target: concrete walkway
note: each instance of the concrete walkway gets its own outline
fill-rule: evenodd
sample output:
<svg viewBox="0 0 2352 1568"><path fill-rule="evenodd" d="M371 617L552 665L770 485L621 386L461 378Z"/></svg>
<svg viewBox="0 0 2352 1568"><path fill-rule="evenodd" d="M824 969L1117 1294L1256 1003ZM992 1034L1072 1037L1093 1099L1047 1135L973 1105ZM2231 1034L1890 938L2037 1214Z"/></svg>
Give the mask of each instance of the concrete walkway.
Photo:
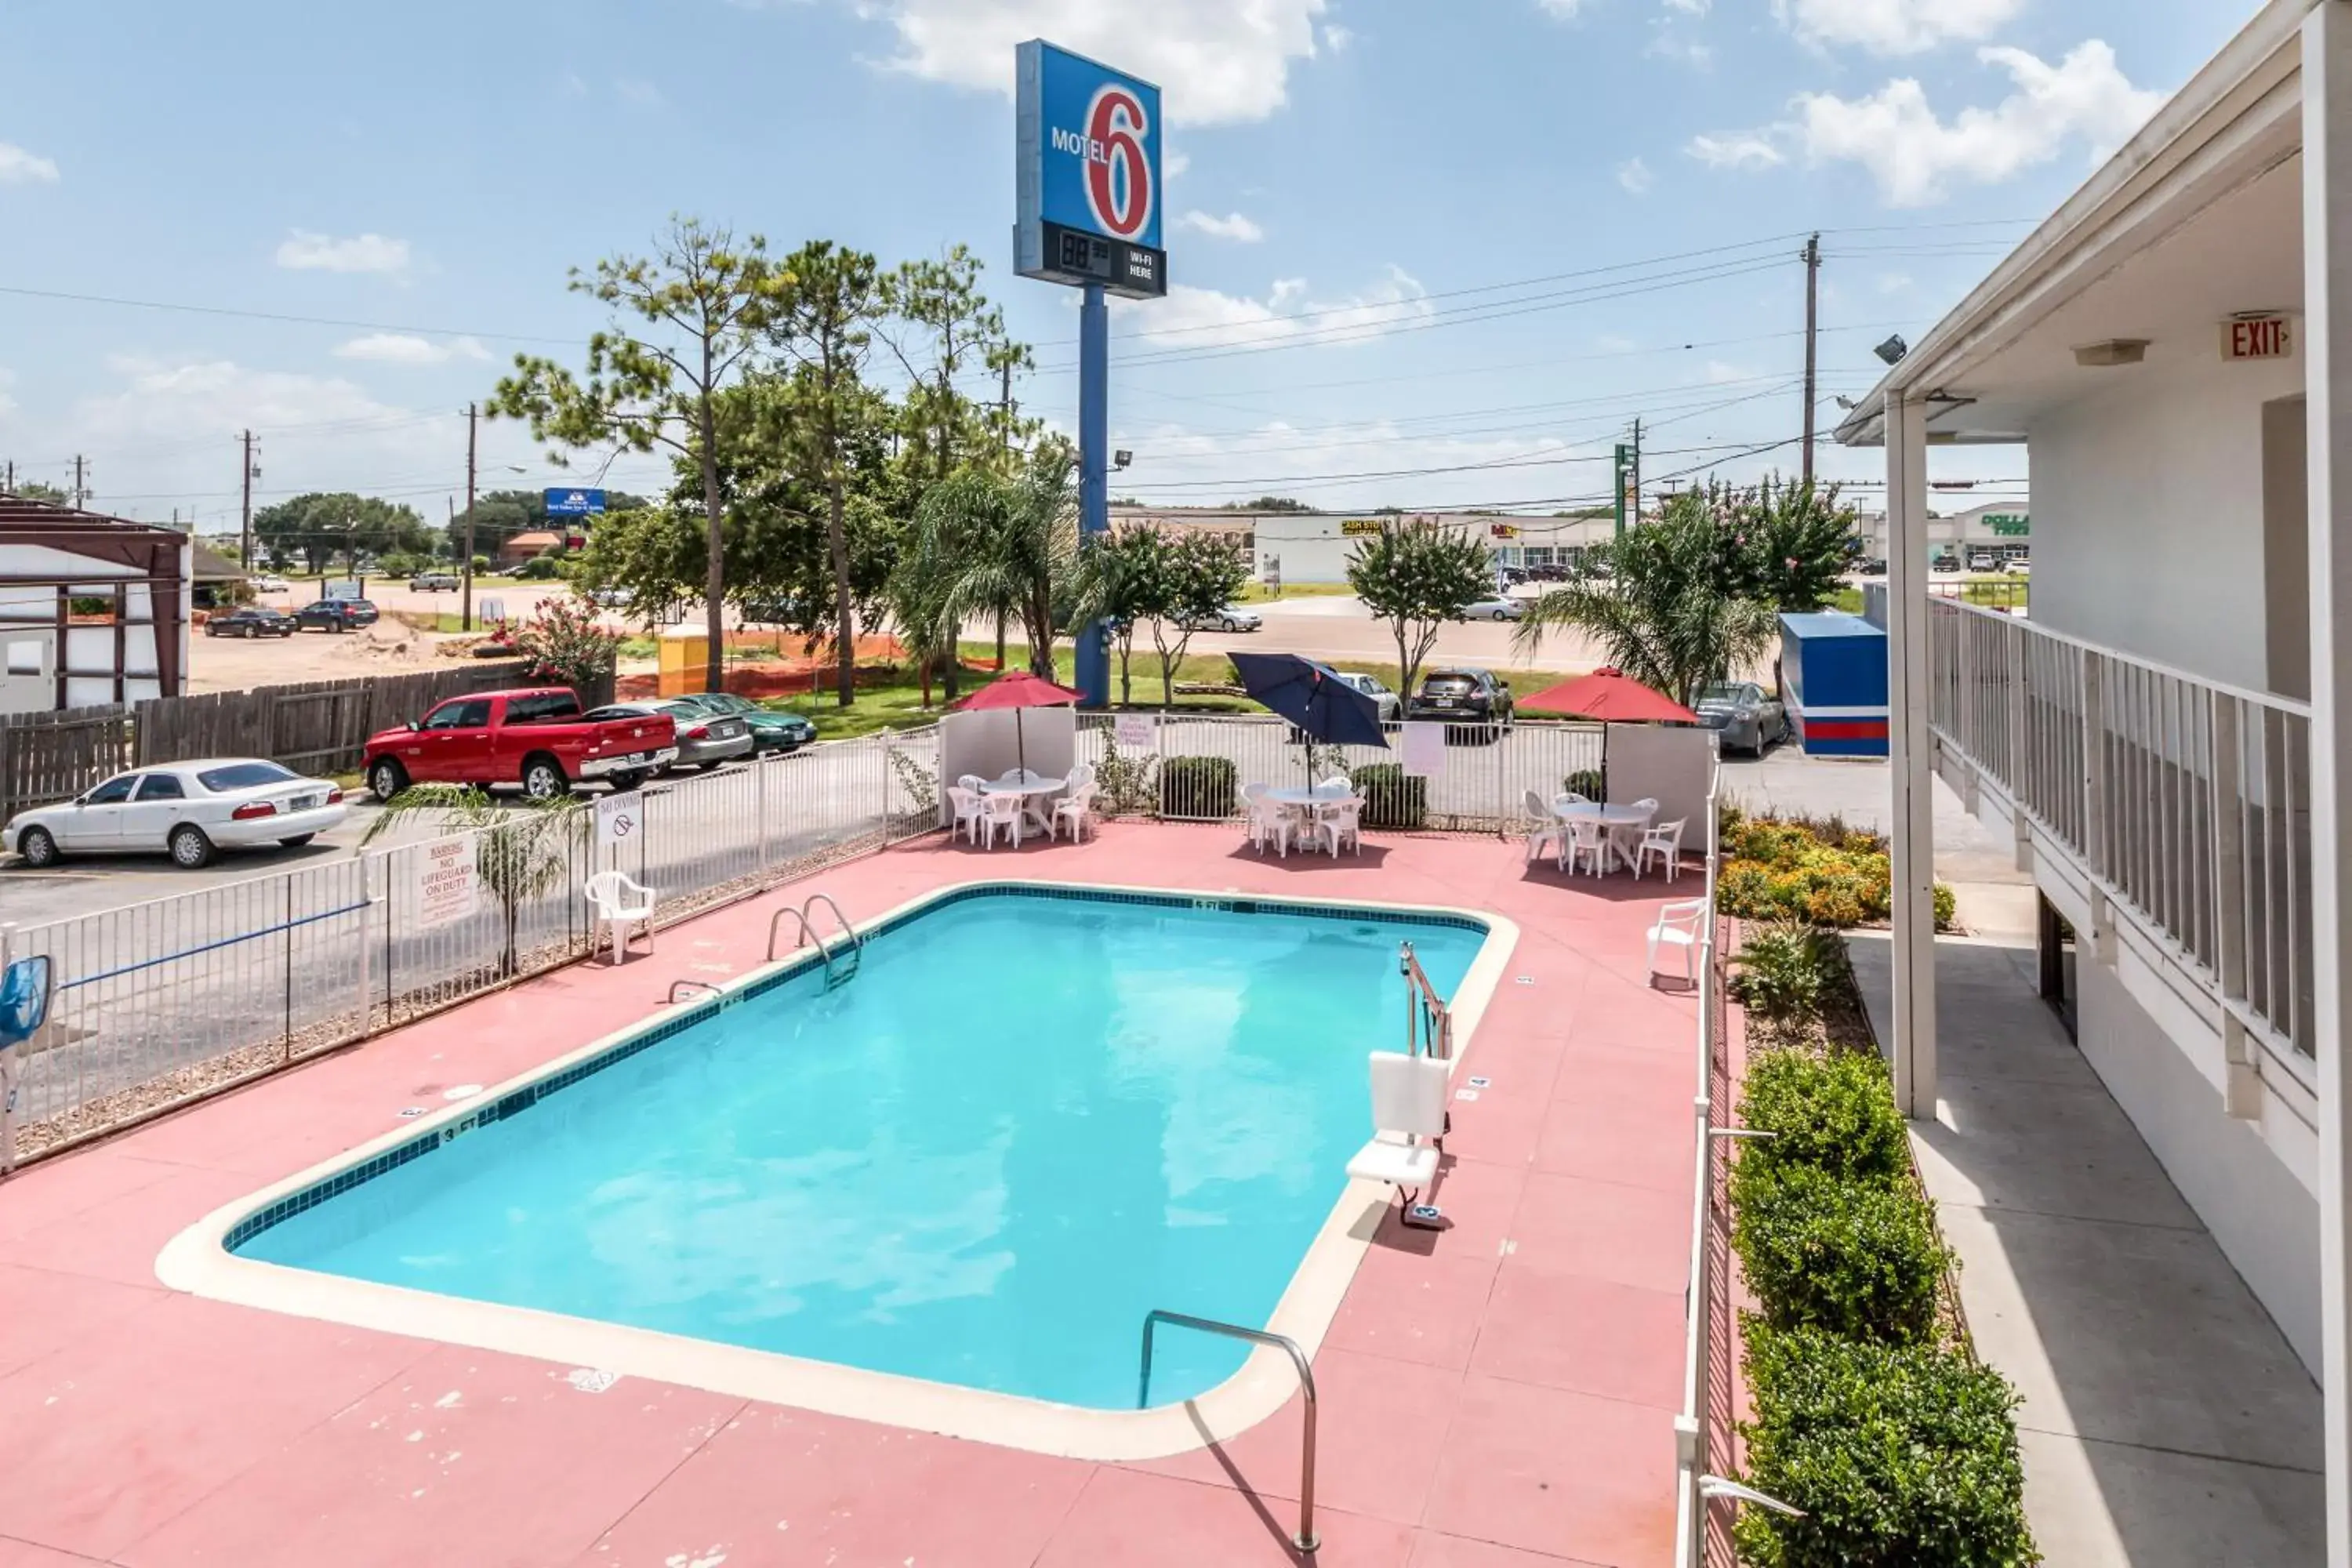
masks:
<svg viewBox="0 0 2352 1568"><path fill-rule="evenodd" d="M1961 1300L1979 1352L2017 1386L2029 1515L2046 1561L2070 1568L2210 1568L2221 1564L2301 1564L2325 1562L2320 1394L2276 1329L2035 991L2032 948L1947 939L1937 948L1941 1090L1938 1121L1914 1129L1914 1146L1948 1241L1961 1256ZM1849 943L1872 1022L1882 1041L1890 1035L1891 957L1885 933L1857 933Z"/></svg>

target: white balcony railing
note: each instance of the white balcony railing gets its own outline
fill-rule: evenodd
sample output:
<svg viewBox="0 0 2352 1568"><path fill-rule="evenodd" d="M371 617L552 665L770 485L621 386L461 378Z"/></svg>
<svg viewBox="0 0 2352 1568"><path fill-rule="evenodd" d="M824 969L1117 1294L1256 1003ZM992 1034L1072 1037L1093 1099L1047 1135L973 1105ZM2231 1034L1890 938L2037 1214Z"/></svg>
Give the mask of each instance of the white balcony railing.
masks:
<svg viewBox="0 0 2352 1568"><path fill-rule="evenodd" d="M2084 864L2100 894L2127 908L2168 943L2242 1026L2307 1061L2313 1057L2308 705L2206 680L1991 611L1932 598L1930 721L1944 743L1964 754L2027 816Z"/></svg>

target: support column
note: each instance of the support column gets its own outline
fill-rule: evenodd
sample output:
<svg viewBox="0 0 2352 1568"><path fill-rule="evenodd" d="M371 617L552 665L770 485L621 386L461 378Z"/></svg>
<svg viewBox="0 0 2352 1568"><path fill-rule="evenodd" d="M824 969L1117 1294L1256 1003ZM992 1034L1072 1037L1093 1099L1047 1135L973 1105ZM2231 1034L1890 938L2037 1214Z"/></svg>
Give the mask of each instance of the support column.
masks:
<svg viewBox="0 0 2352 1568"><path fill-rule="evenodd" d="M2336 371L2352 377L2352 0L2324 0L2306 16L2302 32L2303 158L2311 688L2311 802L2314 1020L2318 1074L2320 1254L2322 1291L2323 1406L2327 1562L2333 1568L2352 1566L2352 1321L2347 1290L2347 1195L2352 1084L2346 1072L2343 976L2352 963L2352 929L2343 918L2343 898L2352 874L2343 826L2352 820L2352 681L2344 675L2352 656L2352 387L2338 398Z"/></svg>
<svg viewBox="0 0 2352 1568"><path fill-rule="evenodd" d="M1893 982L1893 1071L1897 1101L1905 1115L1914 1121L1934 1121L1937 1099L1935 1009L1932 789L1928 697L1928 567L1925 404L1899 387L1888 394L1885 407L1889 574L1887 640L1889 663Z"/></svg>

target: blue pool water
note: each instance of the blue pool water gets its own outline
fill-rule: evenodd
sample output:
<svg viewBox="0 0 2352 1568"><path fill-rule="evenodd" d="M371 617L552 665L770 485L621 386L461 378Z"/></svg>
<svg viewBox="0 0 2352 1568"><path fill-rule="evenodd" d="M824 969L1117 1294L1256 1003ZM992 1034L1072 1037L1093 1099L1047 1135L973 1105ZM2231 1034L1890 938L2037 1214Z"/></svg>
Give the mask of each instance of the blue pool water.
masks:
<svg viewBox="0 0 2352 1568"><path fill-rule="evenodd" d="M1432 981L1450 998L1486 934L1470 927L1262 904L1234 910L992 889L933 907L868 941L857 976L832 992L813 969L515 1110L232 1241L243 1257L1083 1406L1132 1407L1141 1320L1154 1307L1263 1326L1345 1184L1344 1163L1370 1133L1366 1053L1401 1047L1407 1003L1397 944L1411 939ZM1154 1403L1200 1393L1235 1370L1242 1352L1225 1342L1169 1331L1155 1356Z"/></svg>

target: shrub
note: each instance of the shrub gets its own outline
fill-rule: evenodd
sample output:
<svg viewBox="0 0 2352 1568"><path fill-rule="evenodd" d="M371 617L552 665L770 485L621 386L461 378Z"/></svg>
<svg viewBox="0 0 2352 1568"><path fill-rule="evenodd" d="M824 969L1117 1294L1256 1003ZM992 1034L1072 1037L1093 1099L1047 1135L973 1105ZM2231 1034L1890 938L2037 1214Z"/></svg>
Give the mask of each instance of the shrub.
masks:
<svg viewBox="0 0 2352 1568"><path fill-rule="evenodd" d="M1956 924L1957 904L1955 889L1949 885L1938 882L1934 884L1932 895L1935 928L1940 931L1953 930Z"/></svg>
<svg viewBox="0 0 2352 1568"><path fill-rule="evenodd" d="M1606 801L1605 773L1600 769L1586 769L1569 773L1563 781L1564 792L1579 795L1591 801Z"/></svg>
<svg viewBox="0 0 2352 1568"><path fill-rule="evenodd" d="M1908 1185L1843 1180L1813 1166L1758 1164L1758 1173L1740 1183L1732 1239L1742 1264L1746 1282L1762 1305L1764 1319L1775 1329L1815 1327L1851 1338L1909 1344L1927 1341L1936 1327L1938 1287L1950 1258L1938 1240L1930 1206Z"/></svg>
<svg viewBox="0 0 2352 1568"><path fill-rule="evenodd" d="M1748 920L1795 920L1840 928L1885 917L1891 898L1890 866L1882 838L1849 829L1836 817L1817 820L1752 818L1727 812L1721 826L1726 860L1717 886L1718 911Z"/></svg>
<svg viewBox="0 0 2352 1568"><path fill-rule="evenodd" d="M1834 884L1815 888L1806 896L1806 917L1816 926L1842 929L1860 924L1867 916L1859 891L1849 885Z"/></svg>
<svg viewBox="0 0 2352 1568"><path fill-rule="evenodd" d="M2012 1421L2017 1396L2000 1374L1940 1348L1855 1342L1810 1328L1778 1331L1751 1318L1745 1325L1748 1374L1757 1415L1740 1428L1748 1447L1746 1483L1803 1511L1797 1519L1753 1507L1742 1510L1734 1531L1742 1563L1776 1568L2024 1568L2040 1562L2023 1510L2021 1466Z"/></svg>
<svg viewBox="0 0 2352 1568"><path fill-rule="evenodd" d="M551 552L535 557L521 563L513 574L518 579L529 581L552 580L562 575L562 562Z"/></svg>
<svg viewBox="0 0 2352 1568"><path fill-rule="evenodd" d="M1892 1184L1909 1172L1906 1131L1885 1068L1875 1055L1850 1052L1819 1056L1796 1049L1766 1052L1750 1062L1740 1103L1741 1125L1777 1135L1748 1145L1735 1171L1735 1204L1740 1184L1759 1178L1767 1167L1815 1166L1845 1178Z"/></svg>
<svg viewBox="0 0 2352 1568"><path fill-rule="evenodd" d="M1400 763L1373 763L1353 769L1349 779L1365 802L1361 822L1365 827L1414 830L1423 827L1426 817L1428 781L1425 777L1407 774Z"/></svg>
<svg viewBox="0 0 2352 1568"><path fill-rule="evenodd" d="M1839 975L1845 961L1834 933L1793 922L1778 922L1748 934L1734 962L1733 996L1752 1013L1773 1023L1819 1017L1823 996Z"/></svg>
<svg viewBox="0 0 2352 1568"><path fill-rule="evenodd" d="M1160 812L1163 816L1199 819L1221 819L1234 813L1237 800L1237 765L1232 758L1220 756L1193 755L1167 757L1161 764L1160 778Z"/></svg>
<svg viewBox="0 0 2352 1568"><path fill-rule="evenodd" d="M1115 744L1107 749L1097 767L1097 781L1100 790L1099 804L1104 815L1117 816L1142 814L1151 808L1155 797L1160 759L1150 752L1130 756L1119 752Z"/></svg>

